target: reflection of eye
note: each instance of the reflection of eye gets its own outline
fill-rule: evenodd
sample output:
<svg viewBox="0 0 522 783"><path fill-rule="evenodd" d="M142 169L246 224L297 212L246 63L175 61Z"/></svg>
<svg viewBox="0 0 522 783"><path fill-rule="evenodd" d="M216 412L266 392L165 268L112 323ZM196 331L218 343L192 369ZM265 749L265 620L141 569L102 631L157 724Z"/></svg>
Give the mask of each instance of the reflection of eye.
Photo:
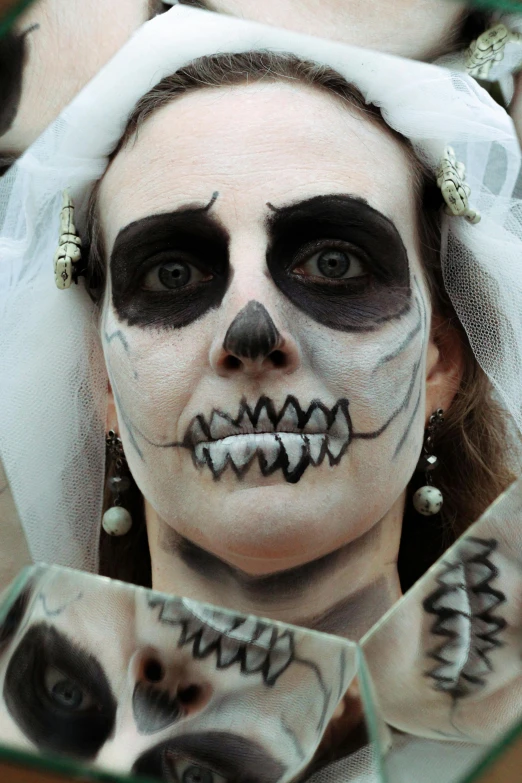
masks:
<svg viewBox="0 0 522 783"><path fill-rule="evenodd" d="M168 776L168 780L178 783L227 783L227 779L222 776L211 769L200 765L191 760L186 759L182 759L167 752L165 759L165 765L167 769Z"/></svg>
<svg viewBox="0 0 522 783"><path fill-rule="evenodd" d="M302 276L319 278L331 280L341 280L364 276L368 274L366 267L357 254L351 249L337 247L333 246L322 249L310 256L303 264L302 260L292 269L292 273Z"/></svg>
<svg viewBox="0 0 522 783"><path fill-rule="evenodd" d="M145 276L142 283L142 288L151 291L159 291L180 289L188 285L212 279L212 275L206 275L197 267L193 263L181 259L158 264L153 267Z"/></svg>
<svg viewBox="0 0 522 783"><path fill-rule="evenodd" d="M59 707L67 711L75 712L87 709L93 706L93 700L78 683L52 666L48 666L44 673L44 684L47 692L51 700Z"/></svg>

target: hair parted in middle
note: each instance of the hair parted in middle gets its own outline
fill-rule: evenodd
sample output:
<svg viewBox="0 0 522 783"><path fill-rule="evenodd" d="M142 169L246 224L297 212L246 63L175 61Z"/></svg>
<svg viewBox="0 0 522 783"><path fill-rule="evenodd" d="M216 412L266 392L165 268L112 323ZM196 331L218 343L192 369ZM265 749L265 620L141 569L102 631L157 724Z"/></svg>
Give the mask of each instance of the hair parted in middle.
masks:
<svg viewBox="0 0 522 783"><path fill-rule="evenodd" d="M194 91L267 82L280 82L321 90L338 99L347 110L358 114L397 140L405 151L412 171L417 205L417 227L421 261L434 315L433 337L443 353L445 337L451 332L458 335L464 368L460 386L437 435L436 448L440 466L437 475L437 485L445 496L442 511L437 517L423 518L413 509L411 498L423 479L415 473L408 487L398 566L402 589L410 587L437 559L484 511L514 479L506 452L508 438L506 414L495 399L491 383L477 361L444 287L440 256L440 227L442 199L433 175L415 153L409 140L386 124L378 107L366 103L360 91L332 68L287 54L264 51L251 51L246 53L205 56L164 78L138 101L127 122L123 135L109 159L109 165L122 149L138 137L141 127L156 112L173 101ZM150 587L150 558L147 547L143 499L135 486L129 494L129 506L134 522L131 532L120 540L102 533L100 541L100 573ZM107 263L103 234L97 206L101 179L92 191L88 208L87 241L89 248L86 277L91 297L101 305L106 287ZM484 303L485 328L496 334L494 318L487 319L487 302ZM466 276L465 268L455 272ZM481 288L481 297L488 286Z"/></svg>

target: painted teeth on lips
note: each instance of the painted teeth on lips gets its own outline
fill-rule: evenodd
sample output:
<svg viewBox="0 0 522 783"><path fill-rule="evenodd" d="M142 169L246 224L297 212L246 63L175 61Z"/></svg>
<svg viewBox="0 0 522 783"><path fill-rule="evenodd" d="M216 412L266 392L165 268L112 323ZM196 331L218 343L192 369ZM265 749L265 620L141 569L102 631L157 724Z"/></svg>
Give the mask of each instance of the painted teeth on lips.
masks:
<svg viewBox="0 0 522 783"><path fill-rule="evenodd" d="M286 479L292 482L297 481L309 465L319 466L327 456L331 466L338 464L348 446L351 435L351 425L347 399L339 399L331 409L315 399L304 412L295 397L288 396L279 413L270 398L262 397L253 409L243 399L236 419L218 409L212 412L209 422L201 415L195 417L187 433L186 442L192 448L196 465L207 465L218 479L228 465L239 477L257 457L263 475L269 475L280 467Z"/></svg>

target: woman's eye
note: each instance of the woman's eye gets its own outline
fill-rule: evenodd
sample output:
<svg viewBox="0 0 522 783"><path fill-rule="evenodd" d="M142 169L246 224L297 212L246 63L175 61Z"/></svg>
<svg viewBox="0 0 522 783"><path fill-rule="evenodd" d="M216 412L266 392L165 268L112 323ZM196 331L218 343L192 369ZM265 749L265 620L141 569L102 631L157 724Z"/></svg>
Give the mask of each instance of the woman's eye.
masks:
<svg viewBox="0 0 522 783"><path fill-rule="evenodd" d="M326 248L315 253L304 263L300 263L291 271L295 274L310 277L316 277L332 280L340 280L363 276L369 273L366 266L354 252L338 248Z"/></svg>
<svg viewBox="0 0 522 783"><path fill-rule="evenodd" d="M71 712L75 712L89 708L93 705L93 701L89 694L76 682L56 668L49 666L46 670L44 676L44 682L47 693L50 699L60 708Z"/></svg>
<svg viewBox="0 0 522 783"><path fill-rule="evenodd" d="M178 783L229 783L226 778L207 767L202 766L190 760L184 759L167 754L166 763L169 773L168 780Z"/></svg>
<svg viewBox="0 0 522 783"><path fill-rule="evenodd" d="M176 260L156 265L150 269L143 279L142 288L151 291L177 290L194 283L210 280L212 275L208 274L206 275L198 268L193 264L184 260Z"/></svg>

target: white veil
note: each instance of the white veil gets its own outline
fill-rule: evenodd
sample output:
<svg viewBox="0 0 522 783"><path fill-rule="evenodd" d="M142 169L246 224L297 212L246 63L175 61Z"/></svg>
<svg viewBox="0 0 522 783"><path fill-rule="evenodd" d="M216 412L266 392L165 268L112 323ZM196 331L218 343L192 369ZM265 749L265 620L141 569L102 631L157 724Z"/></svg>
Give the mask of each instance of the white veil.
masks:
<svg viewBox="0 0 522 783"><path fill-rule="evenodd" d="M519 149L511 119L472 78L440 68L176 5L171 10L144 25L0 181L0 452L33 558L88 570L96 570L105 458L104 426L107 380L97 333L96 312L82 283L63 292L55 288L52 259L57 245L62 191L68 187L76 205L76 220L80 235L85 226L85 209L92 186L101 175L137 100L163 77L203 55L268 48L329 64L359 88L366 100L379 106L387 123L411 140L419 157L435 172L446 145L451 144L466 167L466 180L471 189L470 205L482 214L481 222L473 226L461 217L443 217L442 265L447 289L479 362L489 376L515 426L522 431L522 185Z"/></svg>

